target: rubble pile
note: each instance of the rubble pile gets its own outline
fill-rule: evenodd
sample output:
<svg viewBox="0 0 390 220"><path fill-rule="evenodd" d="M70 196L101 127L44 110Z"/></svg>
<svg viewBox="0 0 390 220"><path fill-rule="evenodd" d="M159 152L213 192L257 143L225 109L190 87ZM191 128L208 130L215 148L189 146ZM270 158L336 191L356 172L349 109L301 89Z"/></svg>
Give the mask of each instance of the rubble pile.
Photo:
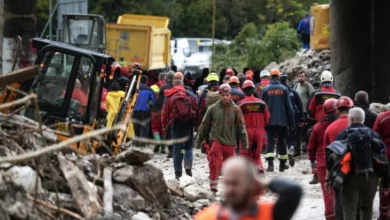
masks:
<svg viewBox="0 0 390 220"><path fill-rule="evenodd" d="M198 185L191 177L182 177L180 181L176 183L166 182L162 171L148 162L153 156L152 149L131 147L114 157L107 155L95 155L79 156L68 150L64 151L45 154L34 160L12 161L14 156L22 156L26 153L39 150L44 146L48 146L56 143L56 135L47 127L40 128L39 124L21 116L0 114L0 219L4 220L19 219L84 219L108 220L121 219L137 220L192 219L192 215L198 210L210 204L212 194ZM9 158L8 162L4 162L4 158Z"/></svg>
<svg viewBox="0 0 390 220"><path fill-rule="evenodd" d="M302 69L306 71L308 80L313 86L318 87L320 83L320 76L323 71L328 70L330 71L331 65L331 54L330 50L323 50L319 51L311 50L306 50L308 51L298 52L296 56L287 60L286 60L279 64L275 62L270 63L265 69L270 70L273 68L277 68L283 73L288 74L290 82L296 82L296 77L298 73Z"/></svg>
<svg viewBox="0 0 390 220"><path fill-rule="evenodd" d="M375 113L378 114L382 113L386 111L390 110L390 103L386 104L378 103L371 103L369 109L370 110Z"/></svg>

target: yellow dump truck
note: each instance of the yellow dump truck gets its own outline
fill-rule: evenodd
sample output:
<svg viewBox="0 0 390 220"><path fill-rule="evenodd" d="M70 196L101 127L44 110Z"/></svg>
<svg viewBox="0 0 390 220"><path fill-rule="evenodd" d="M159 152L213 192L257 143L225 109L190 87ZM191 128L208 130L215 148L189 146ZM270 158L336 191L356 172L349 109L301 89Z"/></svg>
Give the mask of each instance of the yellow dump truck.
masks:
<svg viewBox="0 0 390 220"><path fill-rule="evenodd" d="M106 40L107 46L106 53L111 55L117 60L123 58L125 63L129 66L138 62L143 70L150 70L163 69L167 67L171 64L170 55L170 43L171 33L168 28L169 18L165 17L126 14L118 17L117 23L106 23Z"/></svg>
<svg viewBox="0 0 390 220"><path fill-rule="evenodd" d="M310 48L313 49L317 50L324 49L329 49L330 47L330 11L329 4L321 5L314 3L310 10L311 16L311 31Z"/></svg>

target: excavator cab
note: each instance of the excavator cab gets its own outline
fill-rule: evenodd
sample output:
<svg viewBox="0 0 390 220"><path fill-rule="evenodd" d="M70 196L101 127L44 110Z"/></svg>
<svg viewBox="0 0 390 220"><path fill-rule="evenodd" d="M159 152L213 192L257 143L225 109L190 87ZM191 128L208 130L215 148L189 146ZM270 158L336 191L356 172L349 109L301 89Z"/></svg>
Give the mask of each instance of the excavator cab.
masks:
<svg viewBox="0 0 390 220"><path fill-rule="evenodd" d="M111 66L115 59L109 55L94 52L65 44L44 39L35 38L33 41L33 47L39 50L35 64L40 66L40 74L22 84L22 90L32 92L37 94L38 102L40 109L40 115L44 124L54 126L59 142L72 136L88 132L94 129L98 120L104 120L99 118L100 104L102 91ZM31 106L21 113L26 116L35 119L35 114L34 107ZM82 142L74 146L81 154L87 153L89 149Z"/></svg>

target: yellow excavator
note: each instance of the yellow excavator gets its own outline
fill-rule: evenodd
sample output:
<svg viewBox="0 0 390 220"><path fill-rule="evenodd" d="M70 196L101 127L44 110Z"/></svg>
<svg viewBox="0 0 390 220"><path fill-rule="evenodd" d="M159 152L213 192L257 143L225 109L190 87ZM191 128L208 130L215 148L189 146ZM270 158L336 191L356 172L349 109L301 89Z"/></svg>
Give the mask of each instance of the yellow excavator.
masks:
<svg viewBox="0 0 390 220"><path fill-rule="evenodd" d="M44 124L53 126L59 141L65 140L73 136L83 134L98 128L106 126L106 115L100 109L100 105L103 88L113 80L110 76L112 63L116 62L112 56L45 39L33 38L33 47L37 49L36 67L31 67L26 70L20 70L2 77L0 85L0 104L9 103L23 96L14 89L8 88L15 88L28 93L35 93L37 97L41 119ZM135 71L126 87L126 94L121 103L120 109L113 124L122 123L131 128L131 117L137 96L142 71ZM117 155L128 134L123 131L109 133L104 140L99 139L93 140L87 143L81 142L71 146L80 154L103 151L103 146L110 146L112 154ZM33 105L22 110L20 114L33 119L35 118L35 109ZM10 113L15 109L11 108L0 109L1 113Z"/></svg>

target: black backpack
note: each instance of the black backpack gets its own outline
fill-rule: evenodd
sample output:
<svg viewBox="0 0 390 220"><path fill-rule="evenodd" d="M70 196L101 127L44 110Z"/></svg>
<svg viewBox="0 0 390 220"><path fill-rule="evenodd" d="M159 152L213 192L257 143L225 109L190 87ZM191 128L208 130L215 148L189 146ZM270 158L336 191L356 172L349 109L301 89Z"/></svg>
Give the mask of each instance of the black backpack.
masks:
<svg viewBox="0 0 390 220"><path fill-rule="evenodd" d="M372 141L373 139L371 129L367 128L349 128L347 131L347 141L348 151L351 152L351 171L357 175L367 175L370 173L374 173L373 155L372 146Z"/></svg>

